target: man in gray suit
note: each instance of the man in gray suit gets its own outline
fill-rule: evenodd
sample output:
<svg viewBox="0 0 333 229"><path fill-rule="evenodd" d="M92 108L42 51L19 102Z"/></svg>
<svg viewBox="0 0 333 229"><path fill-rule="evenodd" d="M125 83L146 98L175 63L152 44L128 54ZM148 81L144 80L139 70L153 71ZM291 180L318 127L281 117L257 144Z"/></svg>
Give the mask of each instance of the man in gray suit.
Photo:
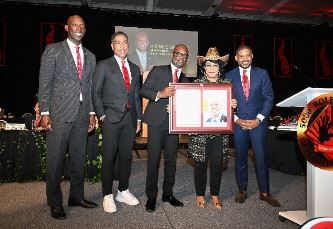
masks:
<svg viewBox="0 0 333 229"><path fill-rule="evenodd" d="M56 219L65 219L66 215L62 206L63 198L60 185L61 181L64 157L67 147L70 159L70 192L68 202L68 206L80 206L86 208L92 208L97 207L97 204L89 201L84 198L84 164L86 156L86 144L88 131L93 130L95 125L95 115L92 104L91 97L91 80L93 71L96 63L94 54L82 46L81 42L86 30L84 20L79 16L75 15L69 17L65 29L68 33L68 38L62 42L50 44L46 48L42 56L40 70L38 100L40 104L40 109L42 117L41 124L46 131L46 186L47 202L51 209L51 216Z"/></svg>
<svg viewBox="0 0 333 229"><path fill-rule="evenodd" d="M158 171L161 152L164 147L164 176L162 202L169 202L172 206L182 207L183 203L176 199L173 195L173 187L175 182L176 162L176 153L178 145L178 134L169 134L169 116L168 112L169 106L169 97L174 95L175 91L174 87L168 84L172 82L187 83L191 82L182 72L182 68L186 63L189 55L187 46L183 44L177 44L173 50L171 64L167 65L153 67L141 89L141 95L145 98L149 100L149 102L143 116L143 122L148 123L148 160L146 184L146 194L148 198L145 207L147 212L151 212L155 211L156 200L158 189L157 185L158 181Z"/></svg>
<svg viewBox="0 0 333 229"><path fill-rule="evenodd" d="M115 178L114 169L117 156L119 157L119 167L118 172L119 182L116 200L131 205L136 205L140 203L135 196L129 191L129 179L131 168L132 152L135 136L141 129L141 117L142 113L140 91L140 68L127 59L128 48L129 48L127 35L123 32L115 32L111 38L111 47L114 53L113 57L100 61L97 65L93 75L92 92L92 97L97 116L102 121L103 141L102 185L103 195L103 207L105 212L112 213L117 211L113 195L113 181Z"/></svg>

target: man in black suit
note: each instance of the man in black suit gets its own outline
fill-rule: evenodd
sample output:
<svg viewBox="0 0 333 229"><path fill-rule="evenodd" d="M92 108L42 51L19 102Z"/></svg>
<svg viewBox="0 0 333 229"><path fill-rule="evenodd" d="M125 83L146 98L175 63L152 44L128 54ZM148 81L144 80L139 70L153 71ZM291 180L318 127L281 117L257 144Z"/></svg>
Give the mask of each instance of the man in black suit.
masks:
<svg viewBox="0 0 333 229"><path fill-rule="evenodd" d="M92 95L94 105L97 116L102 121L103 141L102 185L104 199L103 200L103 207L106 212L113 213L117 211L112 191L113 187L113 181L115 178L114 170L116 157L119 156L119 167L118 171L119 183L116 200L131 205L136 205L140 203L135 196L128 190L132 156L132 149L134 144L135 136L141 129L141 119L142 113L140 92L140 67L127 60L128 48L128 36L123 32L115 32L111 38L111 47L114 53L113 57L100 61L97 65L93 76Z"/></svg>
<svg viewBox="0 0 333 229"><path fill-rule="evenodd" d="M82 39L85 33L85 21L79 16L75 15L69 17L65 29L68 33L68 38L61 42L48 45L45 50L42 56L40 70L38 99L42 116L41 121L41 125L46 131L46 186L47 202L51 209L51 217L58 219L65 219L66 215L62 206L63 198L60 185L61 181L64 157L67 147L70 159L70 192L68 202L68 206L80 206L86 208L92 208L97 207L97 204L89 201L84 198L84 169L87 135L95 126L95 115L92 104L91 97L91 77L96 63L94 54L81 45Z"/></svg>
<svg viewBox="0 0 333 229"><path fill-rule="evenodd" d="M187 46L183 44L177 44L173 51L172 60L170 65L158 66L153 67L141 89L141 95L145 98L149 100L149 102L143 116L143 122L148 123L148 160L146 184L146 194L148 198L146 205L146 211L151 212L155 211L156 200L158 189L157 185L158 179L158 171L161 152L162 148L164 149L164 156L165 160L164 165L164 176L162 202L168 202L174 206L183 206L183 203L176 199L173 195L173 187L175 182L176 162L176 153L178 145L179 135L175 134L169 134L169 115L168 111L169 107L169 97L174 95L176 89L172 86L169 86L169 83L177 81L181 83L190 83L190 80L181 72L182 68L186 63L189 55ZM176 76L176 79L172 79Z"/></svg>

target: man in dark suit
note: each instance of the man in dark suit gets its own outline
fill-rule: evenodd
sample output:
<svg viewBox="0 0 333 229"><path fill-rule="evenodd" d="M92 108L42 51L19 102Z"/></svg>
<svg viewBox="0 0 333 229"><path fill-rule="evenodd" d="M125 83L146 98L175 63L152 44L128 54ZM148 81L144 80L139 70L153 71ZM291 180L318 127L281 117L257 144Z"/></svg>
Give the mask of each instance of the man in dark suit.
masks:
<svg viewBox="0 0 333 229"><path fill-rule="evenodd" d="M235 59L238 63L239 67L235 68L226 74L227 78L233 83L234 89L234 96L238 103L237 110L237 115L235 116L234 139L236 154L236 179L239 191L235 198L236 203L243 203L247 197L248 173L248 151L250 141L254 152L256 171L260 194L259 198L264 201L273 206L279 207L280 203L269 193L269 175L267 162L266 141L268 128L267 127L268 118L272 107L274 98L273 94L272 83L266 70L251 65L253 57L252 49L248 46L242 45L236 51Z"/></svg>
<svg viewBox="0 0 333 229"><path fill-rule="evenodd" d="M141 90L141 95L145 98L149 100L149 102L143 116L143 122L148 123L148 160L146 184L146 194L148 198L145 206L147 211L151 212L155 211L156 200L158 189L157 185L158 179L158 171L161 152L162 148L164 149L164 176L162 202L168 202L174 206L183 206L183 203L176 199L173 195L173 187L175 182L176 162L176 153L178 145L179 135L175 134L169 134L169 116L168 112L169 106L169 97L174 95L175 91L174 87L169 85L170 82L190 83L190 80L181 72L182 68L186 63L188 58L188 49L186 45L182 44L177 44L173 51L171 64L163 66L155 66L150 72Z"/></svg>
<svg viewBox="0 0 333 229"><path fill-rule="evenodd" d="M149 52L149 39L148 35L144 32L141 31L136 34L135 39L135 43L136 47L135 51L129 54L128 57L130 61L131 61L140 67L140 70L142 74L146 71L150 71L152 67L157 65L157 58Z"/></svg>
<svg viewBox="0 0 333 229"><path fill-rule="evenodd" d="M103 141L102 185L104 199L103 200L103 207L106 212L113 213L117 211L112 191L113 187L113 181L115 178L114 170L116 157L119 156L119 168L118 172L119 180L118 192L116 198L117 201L125 203L129 205L136 205L140 203L135 196L128 190L130 173L131 169L132 151L136 133L140 132L142 113L140 91L140 72L139 67L131 62L127 60L128 46L128 38L126 34L122 32L115 32L111 38L111 47L114 53L113 57L100 61L97 65L93 77L92 92L93 102L98 118L102 121Z"/></svg>
<svg viewBox="0 0 333 229"><path fill-rule="evenodd" d="M68 206L80 206L86 208L92 208L97 207L97 204L89 201L84 198L84 164L86 156L86 149L87 133L93 129L95 125L95 115L92 104L91 97L91 78L95 65L95 55L82 46L81 42L85 32L85 21L79 16L75 15L69 17L65 29L68 33L68 38L62 42L50 44L46 48L42 56L40 70L38 99L42 116L41 123L46 132L46 184L47 202L51 209L51 217L58 219L65 219L66 215L62 206L63 198L60 185L61 181L64 157L67 147L70 159L70 192L68 202Z"/></svg>

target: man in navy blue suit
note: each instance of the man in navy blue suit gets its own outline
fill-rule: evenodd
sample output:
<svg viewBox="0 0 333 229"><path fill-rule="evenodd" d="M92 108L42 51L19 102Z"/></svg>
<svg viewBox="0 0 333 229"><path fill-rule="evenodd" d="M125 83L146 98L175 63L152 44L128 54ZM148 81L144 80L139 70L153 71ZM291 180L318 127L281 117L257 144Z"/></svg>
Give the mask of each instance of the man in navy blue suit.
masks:
<svg viewBox="0 0 333 229"><path fill-rule="evenodd" d="M237 112L235 116L234 139L236 154L236 179L239 191L235 198L235 203L243 203L247 197L248 173L248 149L250 141L254 152L257 179L260 193L260 199L275 207L281 207L280 203L269 193L269 175L267 163L266 143L267 133L267 121L273 105L274 96L271 82L268 73L265 69L259 68L251 65L253 57L252 49L248 46L242 45L236 51L235 59L239 66L227 73L226 76L233 84L234 88L234 98L238 101Z"/></svg>

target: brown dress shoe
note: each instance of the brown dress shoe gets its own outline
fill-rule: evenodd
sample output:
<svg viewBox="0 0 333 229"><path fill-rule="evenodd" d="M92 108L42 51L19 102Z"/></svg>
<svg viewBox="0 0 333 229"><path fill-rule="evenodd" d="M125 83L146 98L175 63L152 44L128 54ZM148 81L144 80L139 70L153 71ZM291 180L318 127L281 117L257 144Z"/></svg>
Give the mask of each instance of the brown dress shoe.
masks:
<svg viewBox="0 0 333 229"><path fill-rule="evenodd" d="M278 201L278 200L274 198L268 193L260 193L260 200L267 202L268 204L273 206L276 207L280 207L281 205Z"/></svg>
<svg viewBox="0 0 333 229"><path fill-rule="evenodd" d="M238 203L244 203L246 198L247 198L247 193L245 191L241 191L236 195L235 200L235 202Z"/></svg>

